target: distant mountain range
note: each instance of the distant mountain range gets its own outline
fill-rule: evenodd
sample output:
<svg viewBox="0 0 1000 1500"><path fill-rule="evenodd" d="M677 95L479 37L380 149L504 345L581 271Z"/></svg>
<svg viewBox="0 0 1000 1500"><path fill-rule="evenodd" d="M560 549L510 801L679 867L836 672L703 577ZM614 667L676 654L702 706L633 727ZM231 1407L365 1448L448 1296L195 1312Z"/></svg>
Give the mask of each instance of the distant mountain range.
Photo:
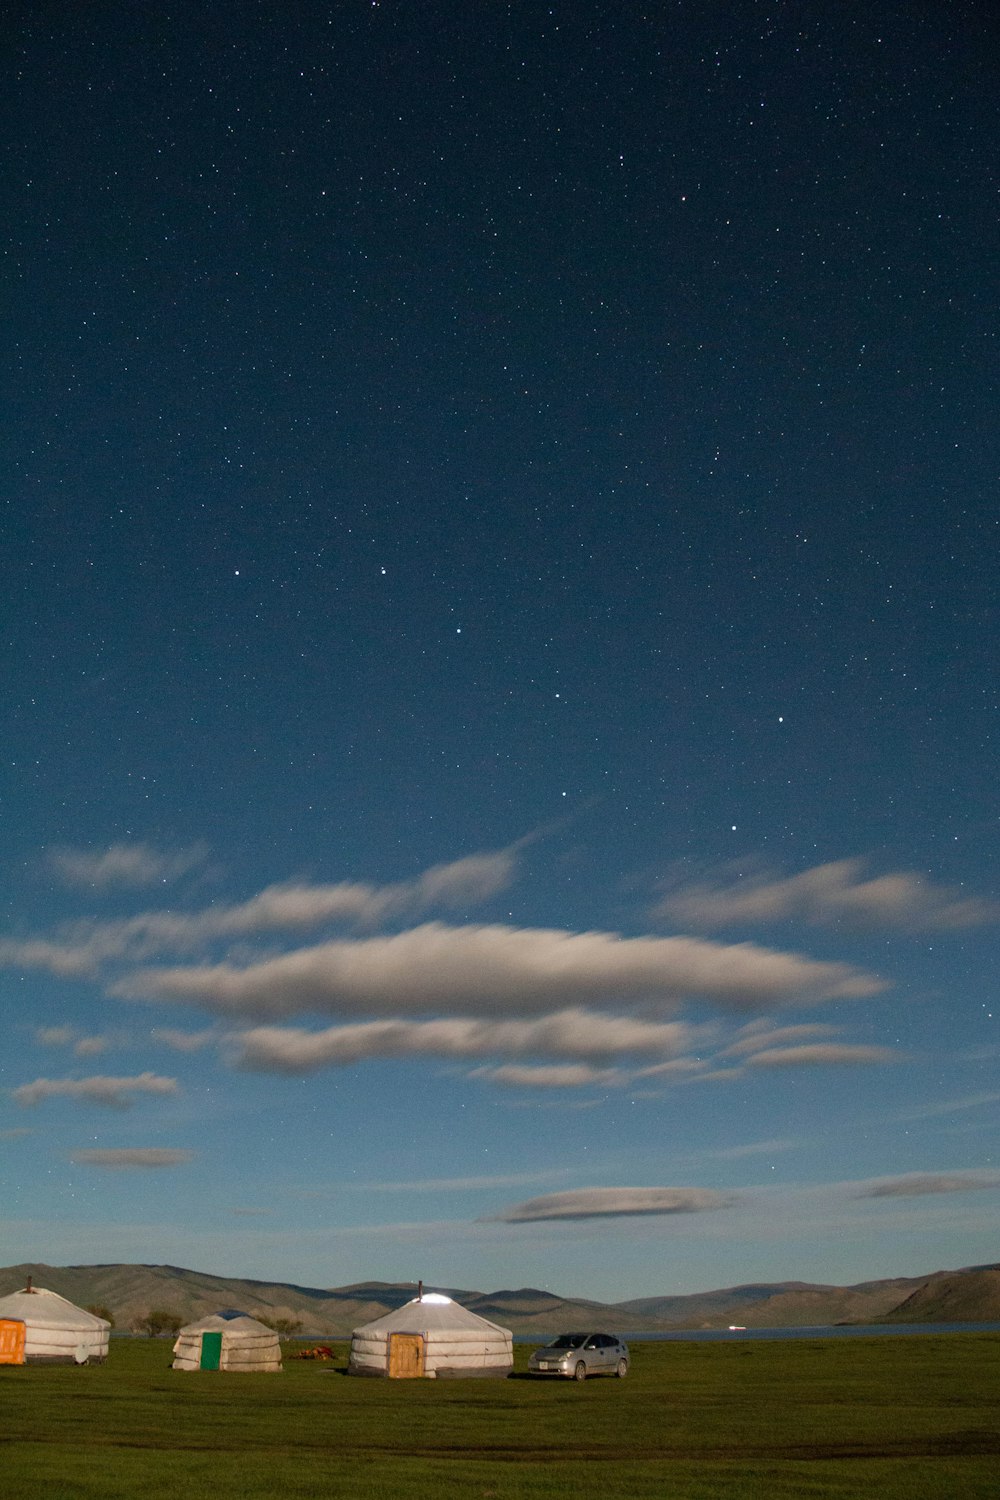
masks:
<svg viewBox="0 0 1000 1500"><path fill-rule="evenodd" d="M1000 1321L1000 1263L909 1278L895 1278L841 1287L792 1282L744 1285L695 1295L648 1297L612 1304L562 1297L537 1289L504 1290L490 1293L437 1287L476 1313L524 1335L541 1337L570 1328L604 1328L620 1333L730 1327L799 1327L842 1323ZM0 1268L0 1297L23 1287L28 1278L80 1305L107 1307L119 1329L127 1329L154 1310L171 1311L186 1321L225 1308L237 1308L254 1316L297 1323L302 1336L342 1336L416 1296L416 1285L367 1282L327 1290L286 1283L226 1278L176 1267L125 1264L55 1267L38 1263Z"/></svg>

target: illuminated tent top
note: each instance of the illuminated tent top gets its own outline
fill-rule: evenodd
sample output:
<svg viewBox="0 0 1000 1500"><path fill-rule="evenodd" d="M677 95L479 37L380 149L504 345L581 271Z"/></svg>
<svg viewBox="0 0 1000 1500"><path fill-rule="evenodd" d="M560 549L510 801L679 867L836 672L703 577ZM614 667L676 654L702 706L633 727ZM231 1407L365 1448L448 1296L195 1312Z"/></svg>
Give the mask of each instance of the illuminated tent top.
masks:
<svg viewBox="0 0 1000 1500"><path fill-rule="evenodd" d="M512 1332L476 1314L442 1293L425 1293L353 1332L348 1373L395 1377L420 1376L431 1378L506 1376L513 1369Z"/></svg>

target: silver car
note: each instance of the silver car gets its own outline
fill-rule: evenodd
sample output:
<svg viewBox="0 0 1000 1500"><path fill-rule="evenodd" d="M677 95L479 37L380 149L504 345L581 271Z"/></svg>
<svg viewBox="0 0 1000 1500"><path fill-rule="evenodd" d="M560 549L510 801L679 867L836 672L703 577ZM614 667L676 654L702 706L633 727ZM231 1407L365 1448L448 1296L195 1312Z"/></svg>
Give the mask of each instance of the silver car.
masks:
<svg viewBox="0 0 1000 1500"><path fill-rule="evenodd" d="M602 1333L567 1333L559 1336L548 1345L533 1352L529 1359L528 1369L531 1374L562 1376L582 1381L590 1375L609 1374L622 1378L629 1372L629 1353L627 1345L616 1336Z"/></svg>

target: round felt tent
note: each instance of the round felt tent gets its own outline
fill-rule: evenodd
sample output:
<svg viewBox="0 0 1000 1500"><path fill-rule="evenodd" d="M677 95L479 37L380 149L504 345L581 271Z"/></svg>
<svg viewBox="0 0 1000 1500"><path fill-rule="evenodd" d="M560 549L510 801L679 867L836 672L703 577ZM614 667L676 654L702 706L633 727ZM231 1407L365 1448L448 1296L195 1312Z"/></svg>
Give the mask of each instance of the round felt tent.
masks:
<svg viewBox="0 0 1000 1500"><path fill-rule="evenodd" d="M481 1317L441 1294L429 1293L416 1298L353 1332L348 1369L350 1374L402 1378L506 1377L513 1370L512 1332Z"/></svg>
<svg viewBox="0 0 1000 1500"><path fill-rule="evenodd" d="M216 1370L248 1373L281 1371L282 1363L279 1339L277 1333L251 1317L236 1310L227 1310L192 1322L181 1329L175 1342L172 1368L183 1370Z"/></svg>
<svg viewBox="0 0 1000 1500"><path fill-rule="evenodd" d="M0 1364L42 1363L75 1363L102 1362L107 1358L110 1327L109 1322L76 1306L55 1292L30 1286L0 1299Z"/></svg>

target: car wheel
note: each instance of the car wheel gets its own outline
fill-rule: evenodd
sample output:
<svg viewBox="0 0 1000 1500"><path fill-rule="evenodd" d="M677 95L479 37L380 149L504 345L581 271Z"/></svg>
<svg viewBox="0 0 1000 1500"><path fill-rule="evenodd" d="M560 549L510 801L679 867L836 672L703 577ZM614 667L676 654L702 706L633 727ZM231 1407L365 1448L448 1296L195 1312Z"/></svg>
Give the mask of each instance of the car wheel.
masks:
<svg viewBox="0 0 1000 1500"><path fill-rule="evenodd" d="M574 1379L578 1381L584 1381L587 1377L587 1369L584 1361L577 1362L574 1372Z"/></svg>
<svg viewBox="0 0 1000 1500"><path fill-rule="evenodd" d="M623 1378L627 1375L628 1369L628 1362L626 1358L621 1358L617 1365L615 1373L618 1378Z"/></svg>

